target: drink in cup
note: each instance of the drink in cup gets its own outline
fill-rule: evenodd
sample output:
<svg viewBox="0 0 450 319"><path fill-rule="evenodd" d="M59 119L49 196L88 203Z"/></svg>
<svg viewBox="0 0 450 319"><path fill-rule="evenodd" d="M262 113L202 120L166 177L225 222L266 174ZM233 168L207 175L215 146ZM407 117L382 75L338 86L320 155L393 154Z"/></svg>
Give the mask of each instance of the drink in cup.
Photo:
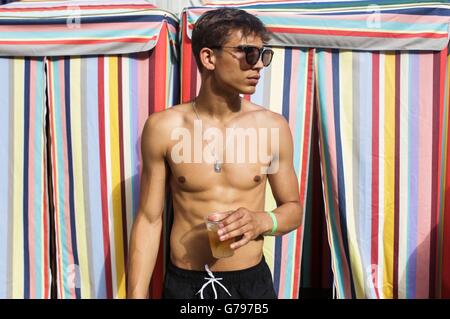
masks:
<svg viewBox="0 0 450 319"><path fill-rule="evenodd" d="M227 217L229 213L212 213L207 216L205 221L208 233L209 241L212 254L215 258L223 258L232 256L234 254L234 250L230 246L235 240L235 238L231 238L224 241L221 241L218 234L219 226L220 222Z"/></svg>

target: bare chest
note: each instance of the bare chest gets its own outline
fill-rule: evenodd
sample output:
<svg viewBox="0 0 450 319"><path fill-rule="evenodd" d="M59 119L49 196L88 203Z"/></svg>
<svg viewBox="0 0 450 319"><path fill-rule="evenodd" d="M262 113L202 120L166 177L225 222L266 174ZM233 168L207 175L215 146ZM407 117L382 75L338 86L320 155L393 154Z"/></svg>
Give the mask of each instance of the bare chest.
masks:
<svg viewBox="0 0 450 319"><path fill-rule="evenodd" d="M183 163L177 164L171 163L171 182L178 188L183 191L196 193L199 192L205 192L214 189L233 189L237 191L248 191L258 187L264 184L266 180L265 167L260 163L240 163L226 163L222 164L220 173L214 169L214 164L204 163Z"/></svg>
<svg viewBox="0 0 450 319"><path fill-rule="evenodd" d="M222 189L250 190L264 184L266 177L267 170L273 159L275 149L272 144L272 140L277 139L277 132L270 128L264 126L264 122L254 116L244 115L224 128L204 121L191 120L185 121L183 126L172 130L166 155L166 159L170 167L172 183L184 191L193 192L201 192L215 188Z"/></svg>

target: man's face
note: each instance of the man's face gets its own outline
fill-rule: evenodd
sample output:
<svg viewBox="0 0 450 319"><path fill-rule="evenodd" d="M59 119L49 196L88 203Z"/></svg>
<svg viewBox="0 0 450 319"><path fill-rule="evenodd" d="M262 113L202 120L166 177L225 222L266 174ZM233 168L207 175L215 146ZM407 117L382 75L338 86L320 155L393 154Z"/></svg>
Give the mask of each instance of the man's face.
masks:
<svg viewBox="0 0 450 319"><path fill-rule="evenodd" d="M263 42L261 38L250 34L248 37L242 37L242 31L233 31L230 35L227 41L220 50L215 50L216 58L216 63L214 72L214 76L221 89L225 89L231 93L252 94L255 92L260 75L260 70L264 67L260 58L255 65L249 65L246 61L245 52L235 47L249 45L261 48L263 47Z"/></svg>

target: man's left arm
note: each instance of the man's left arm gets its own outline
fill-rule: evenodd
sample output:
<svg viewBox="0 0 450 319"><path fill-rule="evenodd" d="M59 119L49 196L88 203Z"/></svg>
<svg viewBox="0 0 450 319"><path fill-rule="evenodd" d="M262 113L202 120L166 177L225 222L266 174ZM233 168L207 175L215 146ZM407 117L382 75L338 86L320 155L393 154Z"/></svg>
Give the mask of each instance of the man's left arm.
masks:
<svg viewBox="0 0 450 319"><path fill-rule="evenodd" d="M293 164L293 141L291 132L288 123L281 115L278 121L278 126L280 130L279 138L278 159L275 154L274 162L271 165L273 172L268 173L268 178L277 207L273 212L278 224L277 230L273 235L283 235L297 228L301 225L303 214L303 208L299 199L299 192L298 179L295 172ZM270 218L270 228L265 231L272 231L272 222Z"/></svg>
<svg viewBox="0 0 450 319"><path fill-rule="evenodd" d="M228 218L224 220L223 227L219 232L222 240L243 235L241 239L230 246L235 249L244 245L261 235L283 235L299 227L302 221L303 213L303 208L299 200L299 191L298 182L293 165L293 141L291 132L287 122L281 115L276 118L276 126L279 130L279 136L278 147L275 147L275 151L269 171L267 176L277 205L276 209L272 211L277 224L276 231L272 234L274 223L273 219L267 212L261 211L251 211L246 208L242 207L233 212ZM275 145L272 140L272 147Z"/></svg>

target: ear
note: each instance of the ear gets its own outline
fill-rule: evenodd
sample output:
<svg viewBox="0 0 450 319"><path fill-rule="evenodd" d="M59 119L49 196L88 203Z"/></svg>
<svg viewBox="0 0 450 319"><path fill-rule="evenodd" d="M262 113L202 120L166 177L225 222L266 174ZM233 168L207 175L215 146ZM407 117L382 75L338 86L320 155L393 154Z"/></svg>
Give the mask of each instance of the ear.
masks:
<svg viewBox="0 0 450 319"><path fill-rule="evenodd" d="M216 58L213 50L209 48L202 48L200 51L199 57L204 69L211 71L213 71L215 68L215 62Z"/></svg>

